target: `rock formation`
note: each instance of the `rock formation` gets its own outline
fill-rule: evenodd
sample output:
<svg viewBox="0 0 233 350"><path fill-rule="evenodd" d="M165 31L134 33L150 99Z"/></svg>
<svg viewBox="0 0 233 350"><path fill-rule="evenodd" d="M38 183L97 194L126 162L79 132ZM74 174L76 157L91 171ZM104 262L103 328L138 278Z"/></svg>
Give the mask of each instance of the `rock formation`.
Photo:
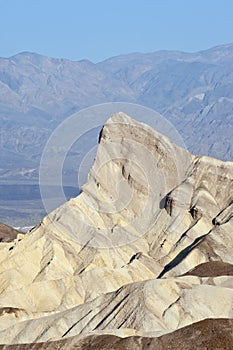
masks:
<svg viewBox="0 0 233 350"><path fill-rule="evenodd" d="M94 350L98 349L105 350L124 350L128 349L147 350L162 350L166 349L169 350L206 349L210 350L223 349L232 349L233 338L232 333L233 321L229 319L207 319L159 337L146 337L132 336L124 338L111 335L90 335L86 337L77 336L46 343L35 343L32 347L32 344L0 346L0 349L7 350L31 350L29 349L38 350L53 350L57 349L64 350L72 350L76 349L81 350Z"/></svg>
<svg viewBox="0 0 233 350"><path fill-rule="evenodd" d="M17 235L22 234L24 233L20 231L2 223L0 223L0 242L10 242L16 239Z"/></svg>
<svg viewBox="0 0 233 350"><path fill-rule="evenodd" d="M130 348L147 349L169 347L171 333L176 331L177 339L173 348L182 349L178 342L185 336L197 338L198 329L203 329L203 341L213 344L207 333L207 328L216 327L223 330L222 342L226 331L232 330L233 308L233 263L232 216L233 194L233 163L192 155L146 125L139 123L122 113L117 113L107 121L101 133L96 159L80 195L72 199L43 219L40 224L24 236L18 235L11 243L0 243L0 344L10 344L5 348L27 349L26 344L38 343L34 348L87 349L90 340L96 344L95 349L107 349L107 342L114 342L112 349ZM195 322L195 327L187 327Z"/></svg>

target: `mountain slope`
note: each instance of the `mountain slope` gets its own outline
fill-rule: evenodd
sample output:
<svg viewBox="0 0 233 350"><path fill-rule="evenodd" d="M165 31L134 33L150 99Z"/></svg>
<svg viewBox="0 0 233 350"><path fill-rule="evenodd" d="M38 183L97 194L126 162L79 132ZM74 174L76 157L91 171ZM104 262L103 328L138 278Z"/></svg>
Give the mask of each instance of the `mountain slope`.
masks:
<svg viewBox="0 0 233 350"><path fill-rule="evenodd" d="M0 343L10 344L43 342L98 332L125 337L132 335L157 337L198 321L210 318L232 318L233 282L231 274L222 266L214 276L206 271L207 277L202 277L198 271L192 275L180 276L202 263L217 264L223 260L231 272L233 242L232 238L233 163L216 160L211 158L194 156L148 126L137 122L122 112L112 116L106 123L100 135L100 141L95 161L80 195L66 203L43 219L38 226L25 236L18 236L13 242L0 244L0 304L2 313L0 319Z"/></svg>
<svg viewBox="0 0 233 350"><path fill-rule="evenodd" d="M0 59L0 83L1 87L0 102L1 138L4 152L13 152L16 158L16 164L12 164L6 156L3 166L7 168L31 166L31 162L38 165L39 156L50 133L61 120L84 107L100 103L115 101L124 101L138 103L151 107L161 113L171 121L181 134L190 151L196 154L210 155L225 160L233 160L232 133L232 88L233 82L232 67L233 45L225 45L193 54L169 51L164 51L147 54L134 54L116 57L97 64L85 60L78 62L74 62L63 59L55 59L31 53L22 53L7 59Z"/></svg>
<svg viewBox="0 0 233 350"><path fill-rule="evenodd" d="M17 238L17 235L22 234L24 233L22 232L21 232L8 226L1 223L0 224L0 242L10 242Z"/></svg>
<svg viewBox="0 0 233 350"><path fill-rule="evenodd" d="M151 350L155 349L160 350L168 349L175 350L192 350L194 345L197 348L207 348L211 350L220 349L231 349L232 341L232 333L233 321L228 319L208 319L180 329L172 333L159 337L160 338L132 337L121 338L110 335L94 335L83 338L78 336L52 342L40 343L34 344L32 349L45 349L51 350L58 349L71 350L75 349L84 350L109 350L109 346L113 350L131 349L146 350ZM4 350L24 350L32 348L32 344L25 344L23 345L12 345L5 346L4 345ZM0 349L3 349L3 348L0 344Z"/></svg>
<svg viewBox="0 0 233 350"><path fill-rule="evenodd" d="M57 126L72 114L86 107L104 103L121 101L139 104L155 109L174 124L187 147L193 154L210 156L227 161L233 161L233 98L232 94L233 78L233 45L229 44L196 53L187 53L175 51L162 51L146 54L136 53L114 57L95 64L86 60L75 62L64 59L56 59L29 52L21 53L9 58L0 58L0 134L1 152L0 181L1 185L16 183L38 185L39 164L47 140ZM10 199L9 202L2 201L0 195L0 220L14 226L31 226L43 217L43 206L40 200L28 203L23 197L19 205ZM96 143L98 130L93 130L91 134L80 141L66 158L63 175L65 185L77 187L77 170L86 154ZM13 197L11 188L7 188L9 198ZM30 219L26 220L24 213L31 213ZM19 206L23 208L23 212L18 210Z"/></svg>

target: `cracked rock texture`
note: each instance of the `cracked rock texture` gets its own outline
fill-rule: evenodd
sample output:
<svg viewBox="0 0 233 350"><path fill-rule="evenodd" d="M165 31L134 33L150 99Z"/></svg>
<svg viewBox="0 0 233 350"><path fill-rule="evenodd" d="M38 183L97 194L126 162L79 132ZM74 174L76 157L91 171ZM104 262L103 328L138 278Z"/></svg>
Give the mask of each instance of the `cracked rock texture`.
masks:
<svg viewBox="0 0 233 350"><path fill-rule="evenodd" d="M88 342L94 342L96 349L107 349L107 342L113 343L112 349L134 349L170 348L170 334L175 331L177 336L173 349L183 349L181 339L192 335L197 342L206 341L212 349L207 329L215 327L222 330L222 340L227 332L232 331L233 307L233 224L233 163L192 155L146 125L139 123L120 112L109 119L101 132L99 145L95 161L80 195L72 199L46 217L27 235L19 235L10 243L4 242L0 243L0 342L7 349L27 349L27 343L34 348L63 349L91 349ZM195 323L195 327L188 326Z"/></svg>

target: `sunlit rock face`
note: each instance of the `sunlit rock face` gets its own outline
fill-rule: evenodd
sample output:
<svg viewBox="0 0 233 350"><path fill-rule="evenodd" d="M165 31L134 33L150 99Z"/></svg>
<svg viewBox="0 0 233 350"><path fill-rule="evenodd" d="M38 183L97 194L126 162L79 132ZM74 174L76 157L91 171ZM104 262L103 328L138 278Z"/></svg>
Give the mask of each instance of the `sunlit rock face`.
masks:
<svg viewBox="0 0 233 350"><path fill-rule="evenodd" d="M73 336L75 344L91 334L109 334L121 337L135 336L155 338L189 325L207 319L232 319L233 288L232 265L233 261L232 216L233 194L233 164L206 157L195 156L180 148L148 126L135 121L122 112L112 116L105 124L100 134L99 145L95 161L80 195L72 199L48 215L27 235L20 234L10 243L0 243L0 344L16 344L60 341L68 349L72 349L70 341L62 342Z"/></svg>

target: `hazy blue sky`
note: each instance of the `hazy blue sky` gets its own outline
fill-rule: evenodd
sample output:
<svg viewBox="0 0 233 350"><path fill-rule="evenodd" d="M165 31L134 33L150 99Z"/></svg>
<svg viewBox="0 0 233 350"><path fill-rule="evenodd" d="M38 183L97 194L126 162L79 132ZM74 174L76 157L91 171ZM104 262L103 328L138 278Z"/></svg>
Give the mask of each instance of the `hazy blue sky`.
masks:
<svg viewBox="0 0 233 350"><path fill-rule="evenodd" d="M162 49L171 49L187 51L195 51L205 49L220 44L233 42L233 0L119 0L113 1L107 0L0 0L0 57L7 57L22 51L31 51L55 57L62 57L77 60L86 58L96 62L115 55L132 52L150 52Z"/></svg>

